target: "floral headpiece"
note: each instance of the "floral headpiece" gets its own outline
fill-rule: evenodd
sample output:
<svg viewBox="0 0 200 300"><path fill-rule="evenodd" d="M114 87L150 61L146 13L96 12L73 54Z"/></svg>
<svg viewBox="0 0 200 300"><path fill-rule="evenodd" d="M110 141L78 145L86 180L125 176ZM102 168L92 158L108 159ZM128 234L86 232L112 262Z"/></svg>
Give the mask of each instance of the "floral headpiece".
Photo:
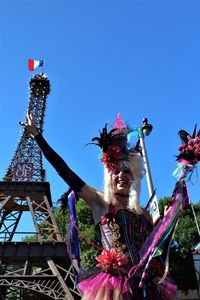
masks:
<svg viewBox="0 0 200 300"><path fill-rule="evenodd" d="M200 129L196 135L196 124L195 127L192 135L191 135L187 132L184 130L179 130L178 134L182 142L182 144L179 148L180 153L177 157L176 155L177 164L177 168L173 171L173 176L180 178L184 177L182 178L187 177L188 174L190 174L189 177L190 178L196 165L197 165L200 160Z"/></svg>
<svg viewBox="0 0 200 300"><path fill-rule="evenodd" d="M180 139L182 140L182 144L179 148L180 153L177 157L177 159L178 161L183 160L187 161L189 164L193 165L197 164L200 160L200 129L196 135L196 129L197 125L196 124L192 135L192 136L187 132L184 130L180 130L178 134L179 134Z"/></svg>
<svg viewBox="0 0 200 300"><path fill-rule="evenodd" d="M91 144L95 144L101 148L101 156L100 160L106 167L110 171L114 170L117 162L123 160L129 160L129 155L132 153L139 152L139 139L135 146L131 146L131 137L135 135L139 135L141 133L139 128L131 128L127 125L125 125L121 118L121 114L118 114L114 123L111 130L108 133L107 127L107 123L100 133L100 137L94 137Z"/></svg>

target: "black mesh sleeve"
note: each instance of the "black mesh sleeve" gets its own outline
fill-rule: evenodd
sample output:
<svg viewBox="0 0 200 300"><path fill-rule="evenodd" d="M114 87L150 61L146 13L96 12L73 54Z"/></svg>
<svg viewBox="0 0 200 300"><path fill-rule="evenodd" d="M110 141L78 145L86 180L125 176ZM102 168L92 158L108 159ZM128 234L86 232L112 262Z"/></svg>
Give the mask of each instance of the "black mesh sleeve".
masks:
<svg viewBox="0 0 200 300"><path fill-rule="evenodd" d="M80 189L84 186L85 182L76 174L71 170L65 162L49 145L41 134L40 132L35 138L35 140L46 158L49 162L55 169L63 180L68 184L70 188L76 192L80 191Z"/></svg>

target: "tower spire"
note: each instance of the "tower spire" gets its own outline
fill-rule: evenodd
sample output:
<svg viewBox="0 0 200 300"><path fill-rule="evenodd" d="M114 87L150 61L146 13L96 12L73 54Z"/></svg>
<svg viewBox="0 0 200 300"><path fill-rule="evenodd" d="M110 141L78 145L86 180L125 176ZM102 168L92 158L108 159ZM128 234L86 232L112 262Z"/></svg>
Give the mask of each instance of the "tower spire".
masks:
<svg viewBox="0 0 200 300"><path fill-rule="evenodd" d="M24 128L19 142L13 158L9 166L3 179L5 181L45 181L45 170L43 169L42 158L42 154L38 146L34 140L29 136L25 128ZM29 82L29 86L30 90L27 112L32 112L35 122L36 126L40 132L43 132L44 118L46 106L46 99L50 92L50 83L46 74L40 73L32 76Z"/></svg>

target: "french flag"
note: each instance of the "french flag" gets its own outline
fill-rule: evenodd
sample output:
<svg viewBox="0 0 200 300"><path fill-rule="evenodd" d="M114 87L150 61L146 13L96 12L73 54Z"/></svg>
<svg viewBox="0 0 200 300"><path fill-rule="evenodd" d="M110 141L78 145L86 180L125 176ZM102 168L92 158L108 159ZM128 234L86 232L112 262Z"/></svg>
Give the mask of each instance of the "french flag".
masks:
<svg viewBox="0 0 200 300"><path fill-rule="evenodd" d="M28 61L28 65L29 71L34 71L37 67L41 67L44 66L45 61L43 60L39 60L29 59Z"/></svg>

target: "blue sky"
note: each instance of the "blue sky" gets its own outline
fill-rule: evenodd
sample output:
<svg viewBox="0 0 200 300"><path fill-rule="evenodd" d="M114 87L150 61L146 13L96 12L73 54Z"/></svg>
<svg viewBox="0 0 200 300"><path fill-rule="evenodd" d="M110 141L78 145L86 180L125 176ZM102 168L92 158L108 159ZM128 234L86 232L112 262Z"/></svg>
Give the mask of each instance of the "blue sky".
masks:
<svg viewBox="0 0 200 300"><path fill-rule="evenodd" d="M85 146L109 120L111 124L119 111L124 120L133 125L141 125L143 117L147 117L154 128L151 135L146 138L146 143L154 185L157 190L158 198L171 195L176 180L171 174L176 167L175 156L180 143L177 133L180 128L192 133L195 123L200 129L200 90L199 86L200 72L199 46L200 38L200 4L198 0L114 0L81 0L20 0L16 1L0 0L0 85L1 115L0 122L2 147L0 147L0 174L2 178L15 152L20 135L19 120L23 120L26 111L28 99L28 81L34 73L45 71L51 82L51 93L48 99L45 121L44 134L48 141L63 157L72 169L88 183L102 190L103 177L102 173L103 169L98 160L98 149L94 146ZM44 159L44 162L54 201L68 188ZM44 69L33 72L28 71L27 62L28 58L45 59L46 63ZM200 200L200 184L198 181L195 186L189 183L189 189L194 203ZM145 178L140 202L145 206L148 200L148 193ZM193 182L197 181L194 175Z"/></svg>

